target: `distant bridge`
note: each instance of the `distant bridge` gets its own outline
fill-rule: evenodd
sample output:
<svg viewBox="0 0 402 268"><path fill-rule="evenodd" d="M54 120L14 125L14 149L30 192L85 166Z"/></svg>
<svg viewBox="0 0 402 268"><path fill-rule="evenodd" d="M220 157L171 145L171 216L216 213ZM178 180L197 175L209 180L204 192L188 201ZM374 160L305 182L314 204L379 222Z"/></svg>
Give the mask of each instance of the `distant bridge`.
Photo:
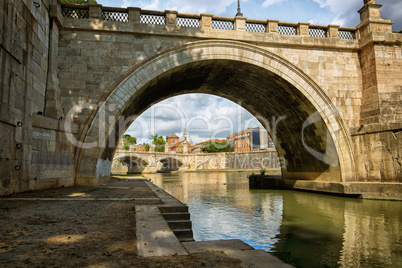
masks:
<svg viewBox="0 0 402 268"><path fill-rule="evenodd" d="M268 150L246 153L224 153L192 154L165 153L149 152L123 151L117 151L114 156L112 167L112 172L126 172L130 174L141 173L172 172L170 171L190 171L213 170L280 170L281 166L281 162L277 154L275 149L268 149Z"/></svg>

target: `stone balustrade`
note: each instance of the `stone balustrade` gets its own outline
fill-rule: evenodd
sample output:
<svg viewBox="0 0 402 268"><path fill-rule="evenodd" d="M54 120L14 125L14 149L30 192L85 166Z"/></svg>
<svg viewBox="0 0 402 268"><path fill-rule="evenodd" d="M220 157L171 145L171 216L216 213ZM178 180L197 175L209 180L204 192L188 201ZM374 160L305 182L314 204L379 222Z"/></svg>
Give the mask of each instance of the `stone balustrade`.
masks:
<svg viewBox="0 0 402 268"><path fill-rule="evenodd" d="M66 18L87 19L97 19L107 21L122 22L142 24L161 25L183 27L189 27L205 29L246 31L248 32L287 35L297 35L324 38L356 39L356 28L348 28L337 25L327 25L329 26L315 25L304 22L294 23L282 22L270 19L266 20L255 20L237 16L233 18L216 16L209 14L199 14L201 15L179 13L171 10L159 11L143 10L139 8L121 8L105 7L101 5L90 5L86 6L67 4L62 4L61 9L62 16Z"/></svg>

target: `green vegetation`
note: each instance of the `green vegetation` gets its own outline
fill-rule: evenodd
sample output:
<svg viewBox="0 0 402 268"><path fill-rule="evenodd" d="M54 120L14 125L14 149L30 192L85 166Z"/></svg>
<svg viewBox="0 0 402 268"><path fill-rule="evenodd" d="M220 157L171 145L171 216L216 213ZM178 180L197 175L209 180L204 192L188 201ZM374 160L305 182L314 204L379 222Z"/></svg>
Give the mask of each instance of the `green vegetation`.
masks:
<svg viewBox="0 0 402 268"><path fill-rule="evenodd" d="M165 146L166 142L162 136L158 136L158 134L154 134L156 135L151 135L152 144L156 145L155 146L155 152L164 152L165 150Z"/></svg>
<svg viewBox="0 0 402 268"><path fill-rule="evenodd" d="M230 144L224 141L222 142L217 142L209 141L202 145L201 151L205 153L209 153L226 152L233 152L234 150L233 146Z"/></svg>
<svg viewBox="0 0 402 268"><path fill-rule="evenodd" d="M95 0L60 0L61 3L78 4L88 5L89 4L97 4L97 1Z"/></svg>
<svg viewBox="0 0 402 268"><path fill-rule="evenodd" d="M136 143L137 139L135 137L131 137L131 136L127 134L123 136L123 145L122 149L125 150L129 150L130 148L130 146L134 146Z"/></svg>

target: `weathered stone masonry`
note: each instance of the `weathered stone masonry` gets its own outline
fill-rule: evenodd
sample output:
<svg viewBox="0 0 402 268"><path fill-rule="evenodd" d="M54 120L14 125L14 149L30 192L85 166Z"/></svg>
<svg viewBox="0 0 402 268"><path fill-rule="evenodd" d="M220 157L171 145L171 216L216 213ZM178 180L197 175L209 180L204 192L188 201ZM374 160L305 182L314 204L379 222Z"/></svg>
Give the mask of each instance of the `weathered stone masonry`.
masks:
<svg viewBox="0 0 402 268"><path fill-rule="evenodd" d="M401 182L402 79L401 75L402 55L402 34L392 32L392 22L381 18L380 5L369 3L360 10L361 22L355 29L343 28L335 25L317 26L306 23L288 24L273 20L255 21L242 17L222 18L207 14L188 15L170 11L162 12L144 11L137 8L119 9L93 5L86 9L84 18L62 16L62 8L55 0L30 1L0 1L0 80L1 88L0 111L0 195L29 190L78 184L96 184L108 179L114 148L113 143L122 133L116 133L118 120L122 117L129 122L134 119L129 117L140 113L159 100L187 92L211 93L239 102L253 114L266 118L286 116L286 120L278 123L276 145L279 156L287 160L287 168L282 170L284 178L335 181ZM340 165L332 166L314 158L301 144L301 134L313 151L324 153ZM128 15L125 21L105 20L105 12ZM316 111L323 118L301 130L303 125ZM86 144L95 142L96 146L89 148L78 148L69 141L73 138ZM182 17L196 22L195 27L177 26ZM160 24L144 21L144 13L162 20ZM215 25L222 22L235 30L223 30ZM355 33L356 39L344 39L343 34ZM324 32L326 37L311 36L312 29L320 34ZM285 28L294 29L294 34L282 34ZM264 31L249 30L252 25ZM65 125L71 119L73 124Z"/></svg>
<svg viewBox="0 0 402 268"><path fill-rule="evenodd" d="M0 157L0 195L35 189L73 185L73 146L65 141L64 127L58 119L63 116L60 110L59 101L59 90L57 70L58 47L60 20L50 16L51 1L38 1L39 6L35 6L34 1L0 1L0 27L1 31L0 44L0 58L1 62L0 73L1 94L0 107L0 134L1 138ZM73 131L77 132L76 126L72 126Z"/></svg>

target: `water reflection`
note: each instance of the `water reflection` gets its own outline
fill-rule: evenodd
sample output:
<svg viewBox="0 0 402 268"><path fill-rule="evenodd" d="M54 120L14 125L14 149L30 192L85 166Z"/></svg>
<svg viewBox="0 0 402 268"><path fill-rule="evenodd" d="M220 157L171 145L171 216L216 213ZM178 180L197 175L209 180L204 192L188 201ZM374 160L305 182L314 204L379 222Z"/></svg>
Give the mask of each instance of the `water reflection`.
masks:
<svg viewBox="0 0 402 268"><path fill-rule="evenodd" d="M272 252L282 259L298 267L402 267L401 236L402 202L398 202L352 199L301 192L266 190L249 190L246 173L211 173L195 173L157 174L150 176L153 182L189 206L195 240L210 240L236 238L241 239L256 248Z"/></svg>
<svg viewBox="0 0 402 268"><path fill-rule="evenodd" d="M167 176L155 175L152 179L154 183L158 185L177 198L188 205L191 215L195 240L210 240L236 238L241 239L256 248L266 250L271 248L273 244L277 242L276 234L279 234L279 230L282 217L282 196L277 194L268 194L264 192L252 194L249 189L247 180L244 180L245 175L241 173L187 173Z"/></svg>
<svg viewBox="0 0 402 268"><path fill-rule="evenodd" d="M363 200L360 202L346 202L344 214L344 225L343 244L340 261L342 267L349 267L348 264L361 265L361 267L402 267L402 248L401 233L402 211L401 202L383 202L371 200Z"/></svg>

